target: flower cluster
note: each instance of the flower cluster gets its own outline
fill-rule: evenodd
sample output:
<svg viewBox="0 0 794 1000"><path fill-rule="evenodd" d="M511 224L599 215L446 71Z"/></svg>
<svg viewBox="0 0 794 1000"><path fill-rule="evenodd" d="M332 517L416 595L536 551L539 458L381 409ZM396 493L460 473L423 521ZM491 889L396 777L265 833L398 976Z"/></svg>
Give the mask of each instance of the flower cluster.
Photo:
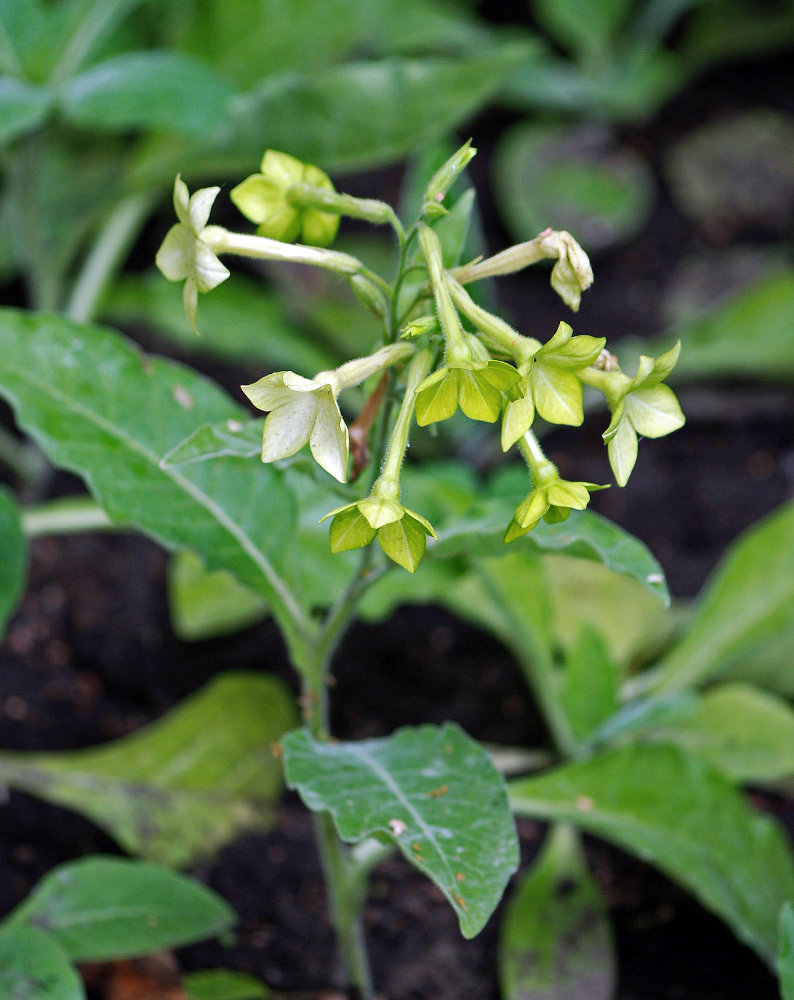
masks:
<svg viewBox="0 0 794 1000"><path fill-rule="evenodd" d="M420 218L406 229L386 203L338 193L325 173L284 153L267 150L259 170L231 191L232 202L259 228L254 236L206 225L218 188L201 189L191 197L179 177L173 194L178 223L169 231L157 256L157 264L168 279L185 282L184 307L195 329L198 292L208 292L230 274L217 255L229 253L268 260L292 261L336 272L383 325L382 338L370 353L308 378L290 371L271 373L241 388L254 406L265 412L261 458L265 463L288 459L307 445L319 466L342 484L348 479L349 432L339 404L339 394L376 376L378 381L356 424L356 433L369 433L381 408L376 459L380 464L367 496L330 511L330 545L333 552L369 547L375 540L386 557L414 573L436 532L427 519L402 504L400 476L413 422L420 427L449 420L459 411L472 420L500 424L502 449L517 448L527 466L530 489L505 530L508 543L531 532L542 519L553 524L586 507L597 484L564 480L544 453L533 430L537 416L548 423L577 427L584 421L584 385L603 394L612 419L603 435L617 484L624 486L636 462L639 436L657 438L681 427L685 420L672 389L664 384L678 359L679 345L656 359L642 357L634 377L624 374L600 337L577 334L563 321L545 342L523 334L476 302L466 287L478 279L514 272L539 260L552 259L551 285L574 312L594 277L586 254L569 233L546 230L533 240L461 266L447 266L438 223L448 213L443 203L450 188L476 151L467 142L430 180L421 203ZM392 284L366 268L357 258L326 248L335 238L341 215L392 226L399 243L401 270ZM423 275L406 304L404 278L409 268ZM356 451L355 475L366 462L366 446Z"/></svg>

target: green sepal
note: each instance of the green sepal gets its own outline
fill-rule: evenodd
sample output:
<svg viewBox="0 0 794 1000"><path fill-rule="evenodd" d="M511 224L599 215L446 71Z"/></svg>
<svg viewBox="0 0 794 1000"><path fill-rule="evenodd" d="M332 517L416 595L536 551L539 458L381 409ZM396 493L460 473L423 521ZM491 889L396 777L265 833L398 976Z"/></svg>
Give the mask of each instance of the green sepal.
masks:
<svg viewBox="0 0 794 1000"><path fill-rule="evenodd" d="M379 529L377 535L379 544L388 557L410 572L415 572L425 552L427 533L425 527L406 512L404 517Z"/></svg>
<svg viewBox="0 0 794 1000"><path fill-rule="evenodd" d="M375 537L375 530L359 510L357 503L342 508L334 514L330 527L329 533L330 551L335 554L345 551L366 547Z"/></svg>

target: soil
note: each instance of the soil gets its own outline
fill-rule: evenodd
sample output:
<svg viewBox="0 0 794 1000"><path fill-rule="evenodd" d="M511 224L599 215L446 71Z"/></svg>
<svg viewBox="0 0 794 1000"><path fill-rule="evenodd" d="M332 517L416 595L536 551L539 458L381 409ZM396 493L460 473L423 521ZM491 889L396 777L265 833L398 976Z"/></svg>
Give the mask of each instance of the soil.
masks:
<svg viewBox="0 0 794 1000"><path fill-rule="evenodd" d="M165 604L165 553L140 536L84 536L34 541L29 588L0 651L0 746L16 749L71 749L110 740L159 716L222 669L273 671L295 686L278 633L268 622L225 639L185 645L172 634ZM644 447L629 489L595 494L593 506L642 538L660 559L676 598L694 597L727 546L742 530L792 495L794 482L793 395L788 389L739 384L694 386L681 396L690 420L683 431ZM498 642L433 607L402 608L384 627L354 626L335 659L334 731L342 739L386 734L402 724L453 719L477 739L535 747L547 736L516 666ZM255 973L277 991L317 991L341 986L309 816L296 799L287 795L275 826L267 834L243 836L195 873L228 899L241 917L233 947L210 942L178 953L183 969L223 966ZM649 866L599 842L588 841L588 858L609 904L619 953L619 1000L771 1000L779 994L771 973L715 918ZM390 1000L496 1000L497 915L478 938L466 943L459 935L454 915L433 886L396 857L376 869L365 920L379 991ZM664 189L655 213L639 238L597 261L597 283L582 309L576 332L644 336L659 331L662 300L676 262L721 239L681 217ZM50 867L83 854L118 850L90 821L13 792L3 806L0 833L0 913L8 913ZM712 75L681 94L648 126L627 135L657 169L666 144L698 119L756 101L779 107L791 90L781 85L792 66L779 60ZM589 436L562 430L548 437L550 454L565 475L598 482L610 479L597 426ZM505 280L505 302L515 315L530 315L553 328L560 316L544 282ZM487 149L507 120L493 114L471 127L483 155L476 162L478 188L486 191ZM531 859L543 837L542 825L519 822L524 860ZM758 797L759 807L773 809L794 834L792 803ZM76 491L77 482L59 473L49 487L52 496ZM238 373L213 366L207 370L226 384L239 384ZM507 237L494 223L487 233L493 247L506 245ZM778 230L753 234L758 239L780 238Z"/></svg>

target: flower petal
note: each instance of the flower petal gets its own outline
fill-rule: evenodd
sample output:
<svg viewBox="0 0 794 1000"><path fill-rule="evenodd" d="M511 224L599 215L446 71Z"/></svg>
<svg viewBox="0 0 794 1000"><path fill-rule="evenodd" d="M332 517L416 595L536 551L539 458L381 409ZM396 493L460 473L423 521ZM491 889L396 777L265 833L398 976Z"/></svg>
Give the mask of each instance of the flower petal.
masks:
<svg viewBox="0 0 794 1000"><path fill-rule="evenodd" d="M404 515L404 509L397 501L380 498L373 495L359 502L359 509L373 529L378 529L386 525L400 520Z"/></svg>
<svg viewBox="0 0 794 1000"><path fill-rule="evenodd" d="M345 482L349 451L348 431L330 387L326 387L307 397L316 400L316 416L309 440L312 455L318 464L340 482Z"/></svg>
<svg viewBox="0 0 794 1000"><path fill-rule="evenodd" d="M551 506L582 510L587 507L590 497L589 491L583 483L560 480L548 488L547 497Z"/></svg>
<svg viewBox="0 0 794 1000"><path fill-rule="evenodd" d="M628 394L625 401L627 415L638 433L649 438L660 438L684 426L685 418L675 395L671 389L665 385L657 384L636 390Z"/></svg>
<svg viewBox="0 0 794 1000"><path fill-rule="evenodd" d="M262 457L262 462L272 462L289 457L297 453L309 440L317 415L317 407L315 399L311 396L293 397L291 402L275 409L269 414L264 423Z"/></svg>
<svg viewBox="0 0 794 1000"><path fill-rule="evenodd" d="M548 509L549 505L545 490L536 489L531 492L519 506L514 515L514 520L519 526L527 528L527 526L536 524Z"/></svg>
<svg viewBox="0 0 794 1000"><path fill-rule="evenodd" d="M179 173L175 179L173 194L173 204L176 215L180 223L190 227L189 204L189 192L186 184L182 179Z"/></svg>
<svg viewBox="0 0 794 1000"><path fill-rule="evenodd" d="M404 508L405 517L409 517L418 522L428 536L432 536L435 540L437 537L436 533L429 521L414 511Z"/></svg>
<svg viewBox="0 0 794 1000"><path fill-rule="evenodd" d="M416 405L415 409L417 424L421 426L448 419L457 411L459 398L459 370L444 368L432 375L419 386L416 393Z"/></svg>
<svg viewBox="0 0 794 1000"><path fill-rule="evenodd" d="M533 367L530 377L535 405L541 416L549 422L573 426L580 426L584 420L581 383L574 374L560 369L551 363L547 365L538 360Z"/></svg>
<svg viewBox="0 0 794 1000"><path fill-rule="evenodd" d="M293 389L285 384L285 377L294 373L284 372L277 372L266 376L254 383L241 386L242 390L256 408L265 411L269 411L281 406L288 405L295 397Z"/></svg>
<svg viewBox="0 0 794 1000"><path fill-rule="evenodd" d="M182 223L177 223L169 229L156 255L155 262L162 274L170 281L182 281L190 274L193 268L193 259L195 239L190 229Z"/></svg>
<svg viewBox="0 0 794 1000"><path fill-rule="evenodd" d="M625 418L619 422L615 433L608 442L608 455L611 467L619 486L625 486L636 462L638 451L637 435L629 420Z"/></svg>
<svg viewBox="0 0 794 1000"><path fill-rule="evenodd" d="M188 206L189 224L197 237L206 226L209 219L212 206L220 190L218 186L198 189L189 199Z"/></svg>
<svg viewBox="0 0 794 1000"><path fill-rule="evenodd" d="M482 377L480 371L459 369L459 404L465 415L472 419L487 422L493 422L497 420L501 411L503 399L502 393Z"/></svg>
<svg viewBox="0 0 794 1000"><path fill-rule="evenodd" d="M531 393L527 393L524 397L515 401L508 402L504 412L501 431L501 444L503 451L507 451L515 443L530 429L534 418L534 404Z"/></svg>
<svg viewBox="0 0 794 1000"><path fill-rule="evenodd" d="M209 247L199 240L195 240L194 259L195 274L198 290L203 293L212 290L229 277L230 272Z"/></svg>

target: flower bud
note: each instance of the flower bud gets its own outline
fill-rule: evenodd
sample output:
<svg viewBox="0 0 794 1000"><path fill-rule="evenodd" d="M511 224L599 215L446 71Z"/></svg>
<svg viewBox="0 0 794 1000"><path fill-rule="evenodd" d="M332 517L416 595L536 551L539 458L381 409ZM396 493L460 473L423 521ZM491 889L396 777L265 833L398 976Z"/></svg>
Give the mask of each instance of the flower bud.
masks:
<svg viewBox="0 0 794 1000"><path fill-rule="evenodd" d="M454 153L432 177L424 193L421 213L424 218L431 220L446 215L447 211L442 204L447 193L457 178L476 154L477 150L471 147L471 140L469 140Z"/></svg>

